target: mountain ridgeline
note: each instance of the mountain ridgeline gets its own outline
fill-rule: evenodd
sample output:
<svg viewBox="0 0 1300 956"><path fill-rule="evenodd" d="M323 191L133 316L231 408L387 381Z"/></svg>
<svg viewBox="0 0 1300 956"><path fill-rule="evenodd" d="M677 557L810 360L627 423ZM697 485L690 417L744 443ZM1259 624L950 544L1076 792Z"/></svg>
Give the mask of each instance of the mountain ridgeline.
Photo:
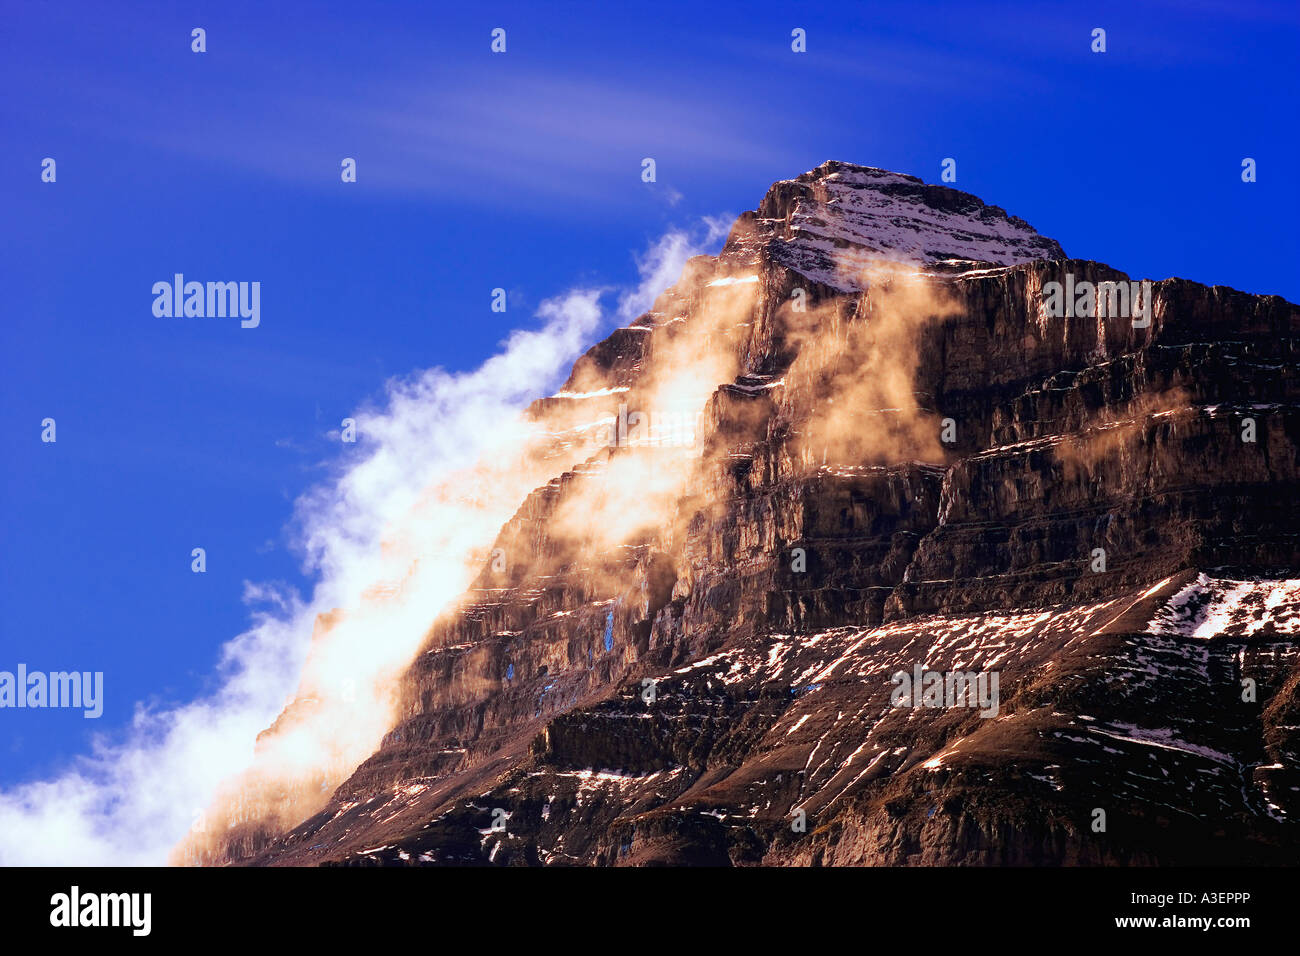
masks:
<svg viewBox="0 0 1300 956"><path fill-rule="evenodd" d="M561 391L527 410L548 441L534 455L554 468L484 551L480 574L456 606L435 620L395 690L395 722L375 753L318 793L296 795L291 825L233 817L204 842L201 863L267 865L1139 865L1294 862L1300 830L1300 472L1300 307L1279 298L1173 279L1138 284L1103 263L1075 260L1024 222L968 194L882 170L831 161L770 189L756 211L740 216L718 257L697 256L649 311L581 356Z"/></svg>

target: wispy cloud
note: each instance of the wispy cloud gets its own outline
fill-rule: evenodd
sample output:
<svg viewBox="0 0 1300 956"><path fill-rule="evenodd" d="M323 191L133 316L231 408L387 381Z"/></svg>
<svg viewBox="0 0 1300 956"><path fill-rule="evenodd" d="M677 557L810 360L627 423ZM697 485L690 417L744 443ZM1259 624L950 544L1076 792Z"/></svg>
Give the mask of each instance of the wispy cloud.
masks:
<svg viewBox="0 0 1300 956"><path fill-rule="evenodd" d="M92 751L52 779L27 783L0 793L0 865L124 865L161 863L225 785L253 770L299 776L326 758L345 774L370 752L392 719L387 689L413 656L434 617L468 585L478 555L518 506L532 476L507 480L530 431L519 411L533 398L549 393L598 330L610 321L601 306L602 290L580 287L542 303L540 329L514 331L494 355L473 371L455 375L437 368L388 383L383 402L355 412L362 440L335 464L334 476L298 499L294 520L298 546L318 582L309 600L277 584L247 584L250 628L223 646L216 691L191 703L169 708L140 704L126 732L97 736ZM639 283L618 296L618 318L651 300L676 277L686 259L717 239L717 225L706 225L660 237L638 261ZM312 697L318 705L288 746L253 744L292 697ZM397 597L375 600L394 589Z"/></svg>
<svg viewBox="0 0 1300 956"><path fill-rule="evenodd" d="M513 69L474 79L385 73L356 79L327 93L292 85L254 88L232 83L219 106L197 111L171 93L144 96L137 85L105 77L75 106L78 129L236 169L274 181L316 190L337 189L341 158L355 158L359 188L382 193L475 199L488 206L504 189L515 203L538 197L621 203L638 202L642 158L654 157L659 165L658 192L672 205L682 194L672 184L686 174L738 162L777 166L790 157L788 147L757 132L741 107L701 98L695 90L664 83L618 83L602 77Z"/></svg>
<svg viewBox="0 0 1300 956"><path fill-rule="evenodd" d="M716 246L727 235L734 217L730 216L705 217L694 230L674 230L666 233L650 246L646 253L638 258L637 265L641 280L637 287L626 291L619 298L617 314L620 320L626 322L649 310L658 294L675 282L689 258L703 253L716 251Z"/></svg>

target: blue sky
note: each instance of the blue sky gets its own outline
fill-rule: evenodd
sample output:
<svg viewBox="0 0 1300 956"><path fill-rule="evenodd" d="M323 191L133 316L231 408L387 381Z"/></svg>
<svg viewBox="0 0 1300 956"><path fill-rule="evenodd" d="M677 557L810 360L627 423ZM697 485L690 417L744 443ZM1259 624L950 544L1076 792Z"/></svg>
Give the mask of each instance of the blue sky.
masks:
<svg viewBox="0 0 1300 956"><path fill-rule="evenodd" d="M1142 279L1177 276L1300 300L1295 108L1300 11L1286 3L1013 4L653 3L439 5L426 3L186 4L12 3L3 20L0 177L5 309L0 331L0 390L8 432L0 513L0 668L105 671L105 716L92 722L74 711L0 711L0 787L49 777L130 722L139 702L162 708L212 691L221 646L250 626L245 581L312 588L291 528L295 500L339 466L338 422L366 402L384 403L386 380L439 365L452 372L476 369L513 328L537 328L539 304L578 286L634 287L638 260L664 233L755 207L769 185L833 158L899 170L936 182L943 157L958 159L958 186L1025 219L1075 257L1099 259ZM195 280L260 280L262 325L246 331L235 321L155 318L150 286L178 271ZM358 183L340 183L341 158L357 158ZM1242 157L1258 160L1258 183L1240 182ZM190 573L190 550L207 549L207 574ZM490 291L508 289L509 312L490 312ZM40 421L56 418L58 443L40 443ZM507 29L507 53L489 52L492 28ZM1107 29L1107 53L1089 52L1092 28ZM641 183L641 158L656 158L658 182ZM190 52L190 30L207 29L207 53ZM40 161L57 159L57 183L40 182ZM807 54L790 51L792 28L807 30Z"/></svg>

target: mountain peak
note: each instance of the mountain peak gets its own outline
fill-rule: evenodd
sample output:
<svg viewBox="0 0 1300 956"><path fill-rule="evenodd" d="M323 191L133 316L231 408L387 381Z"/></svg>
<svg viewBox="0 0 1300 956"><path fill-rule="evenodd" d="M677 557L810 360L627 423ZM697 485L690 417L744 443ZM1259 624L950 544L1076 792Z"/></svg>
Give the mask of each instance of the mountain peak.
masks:
<svg viewBox="0 0 1300 956"><path fill-rule="evenodd" d="M961 259L1003 267L1041 259L1065 259L1066 255L1057 241L1043 236L1023 220L972 195L947 186L927 184L915 176L872 167L831 160L793 179L774 183L756 210L740 216L721 254L725 260L750 262L760 253L820 284L842 291L855 291L865 287L859 273L874 260L926 266Z"/></svg>
<svg viewBox="0 0 1300 956"><path fill-rule="evenodd" d="M420 642L391 692L391 726L364 761L355 747L326 767L280 771L269 758L230 785L174 858L205 863L404 865L1117 865L1215 860L1266 866L1296 859L1296 723L1300 429L1299 308L1279 299L1165 279L1144 289L1145 324L1101 304L1051 317L1043 293L1050 283L1124 284L1125 275L1099 263L1065 259L1057 244L977 197L895 172L831 162L773 188L735 227L720 262L697 256L644 316L586 351L561 391L530 406L531 434L505 461L486 462L430 490L449 505L415 527L424 541L480 540L470 589L426 625L406 601L364 623L368 635L390 620ZM297 733L353 719L353 707L324 703L303 692L260 742L262 755L290 753ZM1060 821L1082 821L1138 776L1114 839L1073 839ZM855 258L913 262L928 275L852 290ZM489 479L501 510L520 502L497 534L460 511ZM1257 682L1261 696L1247 716L1223 717L1243 678ZM808 287L804 311L793 307L793 288ZM795 785L774 770L802 767Z"/></svg>

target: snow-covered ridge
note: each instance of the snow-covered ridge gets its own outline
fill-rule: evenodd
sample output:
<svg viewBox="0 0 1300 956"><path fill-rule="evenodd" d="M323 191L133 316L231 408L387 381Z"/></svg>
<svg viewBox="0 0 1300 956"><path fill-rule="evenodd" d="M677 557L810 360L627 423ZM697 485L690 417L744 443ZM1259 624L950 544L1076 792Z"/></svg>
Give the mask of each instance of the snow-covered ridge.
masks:
<svg viewBox="0 0 1300 956"><path fill-rule="evenodd" d="M773 260L821 284L852 292L866 288L864 273L873 263L885 261L924 266L957 259L1005 267L1035 260L1065 258L1059 243L1038 233L1029 224L972 195L945 186L929 185L914 177L875 168L829 162L795 180L775 183L753 221Z"/></svg>

